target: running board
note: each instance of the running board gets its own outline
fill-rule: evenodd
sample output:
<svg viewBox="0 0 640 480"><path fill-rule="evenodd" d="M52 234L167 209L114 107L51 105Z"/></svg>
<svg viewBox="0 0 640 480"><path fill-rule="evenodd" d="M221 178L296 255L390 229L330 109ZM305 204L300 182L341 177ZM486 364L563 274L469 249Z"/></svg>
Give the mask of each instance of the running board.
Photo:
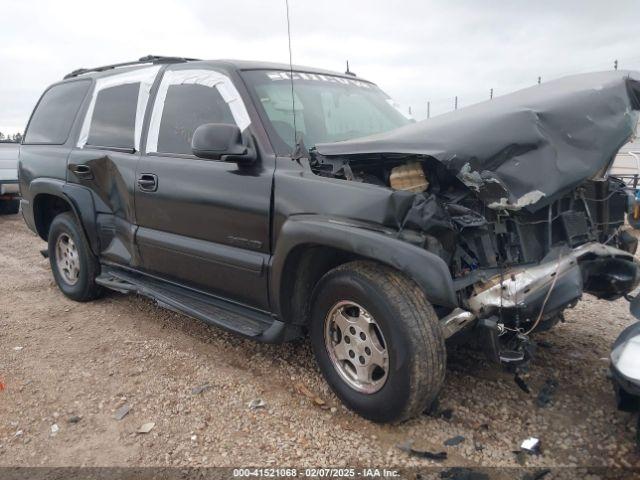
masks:
<svg viewBox="0 0 640 480"><path fill-rule="evenodd" d="M207 295L203 293L153 278L148 276L111 267L103 266L101 275L96 278L96 283L106 288L123 293L134 293L153 299L158 306L174 311L255 340L268 343L277 343L289 340L299 336L299 329L277 320L266 314Z"/></svg>

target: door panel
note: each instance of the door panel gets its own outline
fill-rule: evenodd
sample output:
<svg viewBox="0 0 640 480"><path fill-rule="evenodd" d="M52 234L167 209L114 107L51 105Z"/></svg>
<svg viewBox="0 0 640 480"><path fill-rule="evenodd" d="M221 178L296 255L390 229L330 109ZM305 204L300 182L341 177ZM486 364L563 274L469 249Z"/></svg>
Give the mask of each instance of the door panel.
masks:
<svg viewBox="0 0 640 480"><path fill-rule="evenodd" d="M122 265L135 267L138 263L134 240L135 224L134 191L137 163L140 155L87 148L72 150L68 160L68 181L87 187L92 191L97 215L96 220L102 258ZM90 173L76 173L77 166L85 166Z"/></svg>
<svg viewBox="0 0 640 480"><path fill-rule="evenodd" d="M269 220L273 171L276 165L258 162L253 166L240 168L236 163L199 159L191 154L190 143L194 130L204 123L236 123L248 136L250 128L246 109L229 77L218 71L202 69L193 70L179 67L169 67L160 83L149 123L147 148L151 153L142 156L138 165L135 200L138 231L136 239L144 270L199 289L260 309L268 309L267 276L265 271L269 258Z"/></svg>
<svg viewBox="0 0 640 480"><path fill-rule="evenodd" d="M136 189L136 215L139 228L137 240L144 268L151 272L167 275L177 280L258 308L267 308L266 274L263 269L269 257L269 226L271 173L260 167L242 172L237 165L215 161L158 156L145 156L140 161L139 172L150 172L157 176L157 190L153 192Z"/></svg>

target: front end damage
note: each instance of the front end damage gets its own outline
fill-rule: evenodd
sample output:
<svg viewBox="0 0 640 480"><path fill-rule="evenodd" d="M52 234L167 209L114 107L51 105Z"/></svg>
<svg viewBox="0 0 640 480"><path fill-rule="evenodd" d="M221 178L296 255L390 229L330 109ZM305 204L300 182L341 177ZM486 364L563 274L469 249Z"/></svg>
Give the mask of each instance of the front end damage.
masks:
<svg viewBox="0 0 640 480"><path fill-rule="evenodd" d="M458 301L457 308L440 308L443 331L447 338L468 330L486 336L485 344L494 359L514 363L527 357L528 334L547 329L562 319L564 309L574 306L585 292L610 301L629 294L640 282L640 264L634 256L638 241L624 226L630 203L624 183L606 174L616 153L634 132L640 103L640 84L632 73L604 74L574 77L529 89L428 121L418 123L380 135L320 146L312 150L311 167L317 175L389 187L389 202L397 206L394 226L401 238L440 256L449 266Z"/></svg>

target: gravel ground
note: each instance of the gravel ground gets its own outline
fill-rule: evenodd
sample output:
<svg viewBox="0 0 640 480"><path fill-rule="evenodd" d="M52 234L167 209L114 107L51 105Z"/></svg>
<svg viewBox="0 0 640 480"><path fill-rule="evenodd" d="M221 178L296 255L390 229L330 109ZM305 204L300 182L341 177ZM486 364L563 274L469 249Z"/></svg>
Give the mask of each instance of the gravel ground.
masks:
<svg viewBox="0 0 640 480"><path fill-rule="evenodd" d="M47 261L38 253L46 244L30 233L18 216L0 217L0 380L5 384L0 393L0 466L237 466L242 465L275 466L519 466L521 461L528 466L640 466L640 457L634 443L634 417L616 410L612 388L606 374L609 348L618 333L633 321L625 300L609 303L586 297L554 330L534 337L545 342L525 379L533 393L527 394L514 383L513 376L486 362L481 353L470 347L456 347L449 350L447 377L438 408L452 411L452 415L425 415L396 426L376 426L345 409L327 387L315 365L308 341L279 345L257 344L157 307L145 299L114 293L88 304L74 303L62 295L54 284ZM437 462L410 457L395 445L413 439L415 448L448 452L448 460ZM543 449L542 455L521 457L514 454L523 438L539 436ZM536 396L548 378L559 382L551 407L536 406ZM457 446L444 446L443 441L460 434L466 439ZM112 417L123 404L131 408L121 421ZM144 423L156 423L148 434L135 433ZM247 404L260 398L265 408L250 409ZM192 389L207 385L199 394Z"/></svg>

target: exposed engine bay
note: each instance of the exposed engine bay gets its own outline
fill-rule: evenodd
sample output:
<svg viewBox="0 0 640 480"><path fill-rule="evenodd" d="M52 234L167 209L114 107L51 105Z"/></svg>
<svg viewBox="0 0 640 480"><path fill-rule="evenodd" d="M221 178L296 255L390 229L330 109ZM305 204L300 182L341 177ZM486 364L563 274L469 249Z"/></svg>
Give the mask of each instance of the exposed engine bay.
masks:
<svg viewBox="0 0 640 480"><path fill-rule="evenodd" d="M549 328L562 319L563 310L576 304L584 292L609 301L628 294L640 282L639 264L634 257L638 241L625 227L625 217L634 202L622 181L606 174L616 153L634 132L640 103L640 83L633 76L607 73L573 77L550 83L546 87L529 89L428 121L421 122L383 134L338 143L318 145L311 152L311 169L317 175L376 185L415 195L411 205L396 222L402 238L434 253L448 264L458 297L459 308L441 313L445 336L452 336L470 325L485 327L494 356L506 362L524 359L528 333Z"/></svg>
<svg viewBox="0 0 640 480"><path fill-rule="evenodd" d="M637 238L625 228L625 216L630 207L630 196L624 183L614 177L591 179L537 211L490 208L438 163L428 158L384 155L377 158L326 159L316 160L312 165L316 174L345 180L372 184L415 193L415 197L400 226L400 233L412 232L404 238L440 256L449 266L462 308L454 310L447 322L453 335L476 319L506 338L549 328L562 319L562 310L575 305L584 292L610 301L631 292L640 279L633 257L637 247Z"/></svg>

